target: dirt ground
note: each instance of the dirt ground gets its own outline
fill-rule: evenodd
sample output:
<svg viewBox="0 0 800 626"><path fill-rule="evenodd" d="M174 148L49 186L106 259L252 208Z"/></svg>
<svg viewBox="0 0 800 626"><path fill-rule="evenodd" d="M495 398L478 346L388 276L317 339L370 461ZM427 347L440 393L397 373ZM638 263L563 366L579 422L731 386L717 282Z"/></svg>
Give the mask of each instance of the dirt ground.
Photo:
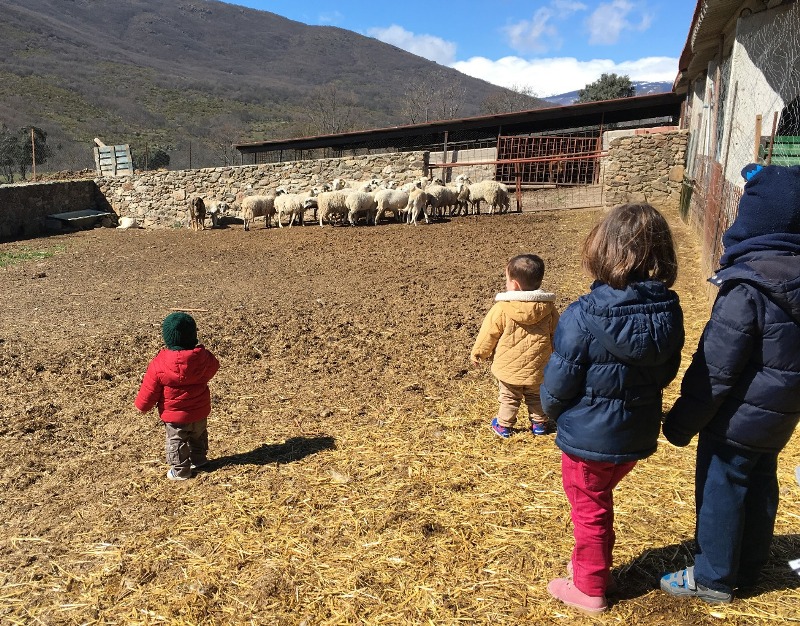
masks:
<svg viewBox="0 0 800 626"><path fill-rule="evenodd" d="M200 232L102 229L0 245L0 253L24 259L0 269L0 459L0 622L10 624L495 624L536 623L743 624L800 622L799 578L788 571L787 559L800 557L800 492L791 475L800 458L797 434L780 460L782 499L768 581L751 596L724 607L671 600L655 589L659 572L679 568L691 556L693 446L678 450L663 442L657 454L640 465L618 490L616 563L622 594L603 618L585 619L546 596L545 583L563 572L572 546L569 512L560 484L559 454L551 436L535 438L521 431L505 442L493 436L488 427L497 391L488 370L470 369L467 356L481 321L503 283L504 260L520 252L536 252L546 261L545 287L557 292L560 310L589 287L579 268L579 244L599 214L595 209L458 218L422 226L255 228L247 234L239 225ZM146 366L161 346L160 321L173 309L193 311L202 341L223 364L212 384L211 467L183 484L165 480L163 429L154 413L139 417L132 404ZM687 360L709 313L694 236L671 214L680 253L681 277L678 286L687 319ZM671 404L678 386L673 384L664 403Z"/></svg>

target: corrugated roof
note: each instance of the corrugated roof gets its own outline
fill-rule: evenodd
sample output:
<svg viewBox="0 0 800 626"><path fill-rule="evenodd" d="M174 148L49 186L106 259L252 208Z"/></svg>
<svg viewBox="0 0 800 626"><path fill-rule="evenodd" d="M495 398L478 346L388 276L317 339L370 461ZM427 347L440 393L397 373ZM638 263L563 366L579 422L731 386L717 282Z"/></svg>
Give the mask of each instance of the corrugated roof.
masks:
<svg viewBox="0 0 800 626"><path fill-rule="evenodd" d="M514 130L525 127L526 132L533 132L594 125L599 123L608 124L634 120L676 116L679 111L680 97L671 92L564 106L558 106L519 112L436 121L426 123L356 131L338 134L305 137L239 144L235 146L240 152L248 154L256 152L283 150L304 150L318 148L346 148L367 141L381 141L413 136L431 136L449 132L492 128L501 130L506 134L515 134Z"/></svg>
<svg viewBox="0 0 800 626"><path fill-rule="evenodd" d="M736 17L750 4L741 0L699 0L696 7L685 45L679 60L679 73L675 82L674 89L679 93L685 93L689 81L706 70L709 62L717 55L720 44L720 38L729 22Z"/></svg>

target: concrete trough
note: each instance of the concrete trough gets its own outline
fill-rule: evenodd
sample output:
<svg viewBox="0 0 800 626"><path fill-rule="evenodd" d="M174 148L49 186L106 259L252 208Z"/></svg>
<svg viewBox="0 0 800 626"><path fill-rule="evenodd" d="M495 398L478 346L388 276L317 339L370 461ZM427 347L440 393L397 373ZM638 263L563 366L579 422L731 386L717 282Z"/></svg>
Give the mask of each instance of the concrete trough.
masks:
<svg viewBox="0 0 800 626"><path fill-rule="evenodd" d="M45 225L48 229L55 230L63 230L64 228L84 230L85 229L90 229L97 225L100 220L104 217L113 215L113 213L89 209L81 210L48 215L46 218Z"/></svg>

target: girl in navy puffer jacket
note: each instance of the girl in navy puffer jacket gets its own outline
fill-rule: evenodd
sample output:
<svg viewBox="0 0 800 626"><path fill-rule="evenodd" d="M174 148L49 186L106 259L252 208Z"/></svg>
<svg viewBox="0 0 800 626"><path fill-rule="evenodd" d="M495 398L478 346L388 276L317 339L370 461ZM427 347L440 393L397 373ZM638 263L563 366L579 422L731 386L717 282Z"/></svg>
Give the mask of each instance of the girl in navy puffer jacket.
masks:
<svg viewBox="0 0 800 626"><path fill-rule="evenodd" d="M554 336L554 351L544 371L541 399L544 412L557 423L556 443L562 451L562 483L571 506L575 543L569 567L573 578L557 578L548 583L547 592L567 604L593 615L604 611L607 605L605 595L612 583L610 572L615 536L613 526L613 489L638 461L655 452L662 416L662 391L677 374L684 340L683 317L677 295L670 289L678 273L673 241L668 224L657 210L648 204L630 204L616 207L591 232L583 248L583 266L595 280L589 293L570 305L561 317Z"/></svg>
<svg viewBox="0 0 800 626"><path fill-rule="evenodd" d="M661 588L672 595L699 597L708 602L731 602L734 588L754 585L769 555L778 503L777 456L790 438L800 418L800 214L800 166L789 167L749 165L741 172L747 181L735 221L722 237L725 250L719 269L710 281L720 289L693 359L682 380L681 395L665 419L662 432L672 444L685 447L698 432L695 496L697 505L695 565L662 577Z"/></svg>

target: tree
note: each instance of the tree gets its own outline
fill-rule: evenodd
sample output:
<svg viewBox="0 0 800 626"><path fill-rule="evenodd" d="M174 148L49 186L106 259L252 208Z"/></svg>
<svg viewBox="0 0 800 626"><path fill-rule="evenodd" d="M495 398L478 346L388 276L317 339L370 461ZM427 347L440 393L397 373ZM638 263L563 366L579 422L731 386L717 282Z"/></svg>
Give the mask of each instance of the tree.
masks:
<svg viewBox="0 0 800 626"><path fill-rule="evenodd" d="M17 168L16 164L20 161L21 149L18 136L11 133L5 124L0 125L0 173L5 179L7 183L12 183L14 178L14 173Z"/></svg>
<svg viewBox="0 0 800 626"><path fill-rule="evenodd" d="M491 93L485 98L481 105L481 111L488 115L507 113L528 110L535 108L538 103L538 97L536 92L529 86L513 84L508 89L498 90Z"/></svg>
<svg viewBox="0 0 800 626"><path fill-rule="evenodd" d="M47 132L40 128L33 126L20 128L20 144L22 148L22 152L21 157L18 163L18 170L21 178L25 179L28 169L32 167L35 157L35 162L37 166L44 164L52 155L53 151L47 144Z"/></svg>
<svg viewBox="0 0 800 626"><path fill-rule="evenodd" d="M0 128L0 172L9 183L13 182L15 173L25 180L29 168L33 166L34 152L37 166L45 163L52 154L52 150L47 144L47 134L43 129L33 126L24 127L13 133L3 124Z"/></svg>
<svg viewBox="0 0 800 626"><path fill-rule="evenodd" d="M170 156L168 152L172 148L171 146L147 145L143 151L132 150L132 159L134 169L143 170L155 170L168 167L170 163Z"/></svg>
<svg viewBox="0 0 800 626"><path fill-rule="evenodd" d="M336 134L349 131L353 126L352 120L356 99L352 93L342 92L335 83L331 83L317 88L307 100L306 112L311 132L317 134Z"/></svg>
<svg viewBox="0 0 800 626"><path fill-rule="evenodd" d="M443 120L455 118L463 103L466 92L466 87L454 82L453 77L442 72L438 72L423 79L411 79L405 91L405 97L400 113L411 124L425 123L434 120Z"/></svg>
<svg viewBox="0 0 800 626"><path fill-rule="evenodd" d="M609 74L603 73L597 81L586 85L584 89L579 90L578 95L577 103L581 103L615 99L631 97L635 95L635 88L627 75L620 76L614 73Z"/></svg>

